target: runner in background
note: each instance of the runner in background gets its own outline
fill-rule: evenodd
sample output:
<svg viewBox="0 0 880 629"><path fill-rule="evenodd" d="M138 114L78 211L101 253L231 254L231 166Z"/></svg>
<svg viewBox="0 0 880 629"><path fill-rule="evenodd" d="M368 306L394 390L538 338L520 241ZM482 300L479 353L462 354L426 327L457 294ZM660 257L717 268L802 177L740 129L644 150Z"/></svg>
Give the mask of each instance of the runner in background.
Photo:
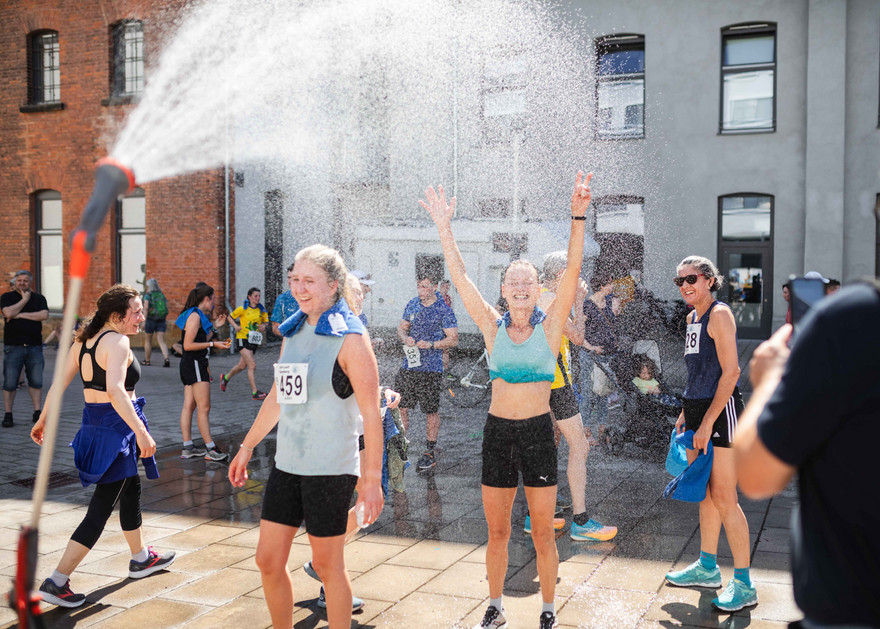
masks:
<svg viewBox="0 0 880 629"><path fill-rule="evenodd" d="M227 374L221 374L220 389L225 392L230 379L241 372L247 370L247 375L254 400L262 400L268 395L257 388L255 377L256 362L255 355L263 340L269 318L268 312L260 302L261 294L259 288L253 287L248 290L247 298L242 306L235 309L227 318L236 331L236 342L240 355L240 360Z"/></svg>

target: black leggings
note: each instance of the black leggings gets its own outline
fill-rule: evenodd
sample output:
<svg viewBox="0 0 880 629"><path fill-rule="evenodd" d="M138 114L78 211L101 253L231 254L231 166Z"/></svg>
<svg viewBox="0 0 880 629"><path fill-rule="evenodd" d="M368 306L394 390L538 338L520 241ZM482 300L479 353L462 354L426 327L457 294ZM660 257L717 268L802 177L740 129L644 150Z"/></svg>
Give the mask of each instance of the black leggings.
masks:
<svg viewBox="0 0 880 629"><path fill-rule="evenodd" d="M125 479L109 483L96 485L95 491L90 501L86 516L71 536L71 540L91 549L99 538L114 508L118 502L120 506L119 517L122 530L127 531L137 530L143 524L140 510L141 484L139 476L135 475Z"/></svg>

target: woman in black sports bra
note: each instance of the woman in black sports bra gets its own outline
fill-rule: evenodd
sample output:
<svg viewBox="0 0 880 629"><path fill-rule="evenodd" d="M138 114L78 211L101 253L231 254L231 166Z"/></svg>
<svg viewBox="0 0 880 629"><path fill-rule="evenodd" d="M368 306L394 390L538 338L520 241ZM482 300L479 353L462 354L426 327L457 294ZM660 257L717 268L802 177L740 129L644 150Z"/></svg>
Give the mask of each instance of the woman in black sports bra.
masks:
<svg viewBox="0 0 880 629"><path fill-rule="evenodd" d="M81 427L73 442L75 461L83 486L94 483L96 487L85 517L73 534L55 571L39 588L44 601L65 607L77 607L85 603L85 595L73 593L68 578L97 541L116 504L120 504L120 524L133 556L129 564L129 578L141 578L168 567L174 561L175 553L158 554L144 544L140 506L141 487L137 465L139 457L144 464L147 478L158 478L154 456L156 445L148 430L147 421L142 410L145 400L136 397L134 388L140 376L140 366L130 349L129 336L137 333L145 317L137 288L117 283L97 299L97 312L81 327L69 354L62 381L52 384L66 389L78 372L83 379L85 404ZM48 407L45 403L43 411L31 431L31 439L41 446Z"/></svg>

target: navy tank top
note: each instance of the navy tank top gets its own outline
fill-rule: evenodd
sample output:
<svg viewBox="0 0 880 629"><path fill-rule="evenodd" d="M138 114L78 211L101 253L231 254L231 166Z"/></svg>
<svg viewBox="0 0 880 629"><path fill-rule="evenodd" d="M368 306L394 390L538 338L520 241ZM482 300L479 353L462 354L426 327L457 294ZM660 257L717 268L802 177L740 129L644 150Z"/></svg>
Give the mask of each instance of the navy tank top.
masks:
<svg viewBox="0 0 880 629"><path fill-rule="evenodd" d="M688 376L687 383L683 396L687 399L709 399L714 397L722 372L714 339L708 334L708 325L711 312L718 305L728 307L726 303L715 300L700 319L696 320L696 311L689 315L685 341L685 360Z"/></svg>
<svg viewBox="0 0 880 629"><path fill-rule="evenodd" d="M83 381L83 388L104 392L107 390L106 379L106 370L98 364L95 355L96 349L101 339L107 334L112 331L108 330L101 334L94 343L91 348L87 347L86 342L82 343L79 360L80 368L80 374ZM135 386L139 379L141 374L141 367L139 362L136 357L132 356L132 362L127 368L124 386L126 391L134 391ZM91 379L87 381L82 375L82 359L86 354L90 355L92 367L92 375Z"/></svg>

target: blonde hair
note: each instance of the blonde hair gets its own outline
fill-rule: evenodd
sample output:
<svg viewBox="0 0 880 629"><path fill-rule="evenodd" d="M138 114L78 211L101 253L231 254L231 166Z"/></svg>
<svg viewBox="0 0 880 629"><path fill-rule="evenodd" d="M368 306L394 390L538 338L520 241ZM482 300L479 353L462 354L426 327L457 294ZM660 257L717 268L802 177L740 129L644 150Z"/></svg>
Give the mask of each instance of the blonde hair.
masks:
<svg viewBox="0 0 880 629"><path fill-rule="evenodd" d="M715 281L710 285L709 290L714 292L720 289L724 282L724 278L714 263L706 257L692 255L687 257L681 261L677 267L677 272L686 266L690 266L696 269L705 276L707 280L714 278Z"/></svg>
<svg viewBox="0 0 880 629"><path fill-rule="evenodd" d="M345 293L344 297L349 307L353 312L355 311L354 296L357 291L362 291L360 280L350 272L346 275L345 289Z"/></svg>
<svg viewBox="0 0 880 629"><path fill-rule="evenodd" d="M306 260L320 267L326 274L329 282L337 281L337 287L334 299L334 304L344 297L348 301L348 292L346 283L348 271L340 253L336 250L321 244L315 244L300 250L295 257L295 262Z"/></svg>

